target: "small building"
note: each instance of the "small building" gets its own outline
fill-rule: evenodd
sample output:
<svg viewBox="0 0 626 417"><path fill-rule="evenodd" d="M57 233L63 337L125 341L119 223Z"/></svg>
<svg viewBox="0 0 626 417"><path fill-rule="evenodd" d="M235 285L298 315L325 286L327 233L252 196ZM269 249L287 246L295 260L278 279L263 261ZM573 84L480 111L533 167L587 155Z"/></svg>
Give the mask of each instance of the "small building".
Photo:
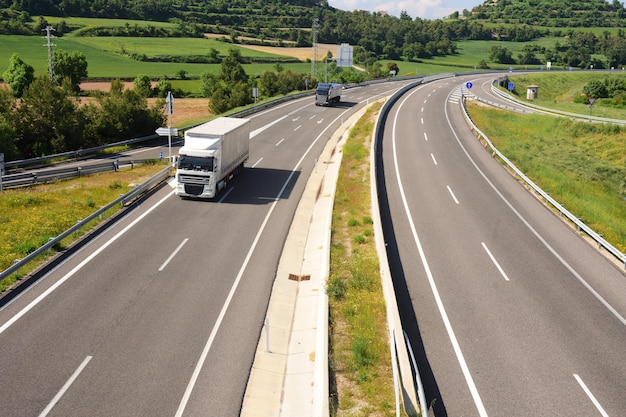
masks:
<svg viewBox="0 0 626 417"><path fill-rule="evenodd" d="M527 88L527 99L529 100L533 100L537 98L538 98L538 92L539 86L535 85L528 85Z"/></svg>

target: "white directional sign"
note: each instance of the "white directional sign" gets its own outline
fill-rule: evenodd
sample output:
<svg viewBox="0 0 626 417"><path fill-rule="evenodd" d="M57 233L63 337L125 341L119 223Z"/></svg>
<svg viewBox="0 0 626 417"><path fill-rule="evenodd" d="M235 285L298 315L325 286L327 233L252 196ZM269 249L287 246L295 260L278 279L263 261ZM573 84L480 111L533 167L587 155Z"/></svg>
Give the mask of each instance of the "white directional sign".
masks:
<svg viewBox="0 0 626 417"><path fill-rule="evenodd" d="M156 134L160 136L177 136L178 134L178 128L173 128L161 127L156 130Z"/></svg>

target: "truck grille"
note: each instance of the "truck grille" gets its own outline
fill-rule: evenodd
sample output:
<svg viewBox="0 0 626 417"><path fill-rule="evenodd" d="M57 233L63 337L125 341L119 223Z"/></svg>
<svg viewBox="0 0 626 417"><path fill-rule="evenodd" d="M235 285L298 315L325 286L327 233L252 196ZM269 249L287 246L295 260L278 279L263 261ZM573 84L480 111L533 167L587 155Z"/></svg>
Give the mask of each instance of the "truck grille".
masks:
<svg viewBox="0 0 626 417"><path fill-rule="evenodd" d="M198 195L202 194L204 187L203 185L189 184L185 184L184 189L185 187L185 193L191 195Z"/></svg>
<svg viewBox="0 0 626 417"><path fill-rule="evenodd" d="M180 175L179 177L179 181L184 184L198 184L202 185L210 183L209 182L210 177L200 176Z"/></svg>

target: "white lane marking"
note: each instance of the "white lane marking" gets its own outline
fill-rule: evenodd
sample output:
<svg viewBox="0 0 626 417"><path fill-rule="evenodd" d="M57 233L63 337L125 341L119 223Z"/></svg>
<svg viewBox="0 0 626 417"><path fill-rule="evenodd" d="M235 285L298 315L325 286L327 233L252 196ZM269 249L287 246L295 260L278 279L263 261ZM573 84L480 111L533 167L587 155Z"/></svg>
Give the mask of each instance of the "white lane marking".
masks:
<svg viewBox="0 0 626 417"><path fill-rule="evenodd" d="M164 270L165 268L169 263L178 253L187 242L190 238L185 238L173 252L165 261L160 267L158 270L160 272Z"/></svg>
<svg viewBox="0 0 626 417"><path fill-rule="evenodd" d="M424 111L424 107L421 108L421 113L425 112Z"/></svg>
<svg viewBox="0 0 626 417"><path fill-rule="evenodd" d="M423 118L420 119L421 121L422 126L424 123L424 119Z"/></svg>
<svg viewBox="0 0 626 417"><path fill-rule="evenodd" d="M623 316L608 302L564 259L560 255L532 226L515 208L504 196L489 179L472 158L453 128L448 114L447 105L444 109L447 121L451 131L455 137L457 142L475 168L488 184L501 199L529 230L553 255L582 285L586 287L589 292L602 304L626 327L626 318Z"/></svg>
<svg viewBox="0 0 626 417"><path fill-rule="evenodd" d="M591 392L586 385L582 380L578 374L573 374L574 377L589 398L592 402L600 414L604 417L609 417L609 416Z"/></svg>
<svg viewBox="0 0 626 417"><path fill-rule="evenodd" d="M255 130L250 133L250 139L254 138L256 136L273 125L279 122L287 117L287 115L281 117L266 125L261 127L261 128Z"/></svg>
<svg viewBox="0 0 626 417"><path fill-rule="evenodd" d="M226 190L222 196L218 201L218 203L222 203L229 194L233 191L235 187L233 186Z"/></svg>
<svg viewBox="0 0 626 417"><path fill-rule="evenodd" d="M312 142L290 173L289 177L285 181L281 189L275 198L248 252L233 284L207 341L186 388L176 413L174 417L181 417L183 414L204 364L219 329L237 288L242 278L249 261L268 222L270 217L281 198L285 190L304 160L311 150L324 134L327 130L331 128L336 121L341 119L351 109L346 109L335 118L332 122L328 124Z"/></svg>
<svg viewBox="0 0 626 417"><path fill-rule="evenodd" d="M77 378L87 365L92 358L92 356L87 356L80 365L66 382L61 389L51 401L47 406L39 415L39 417L43 417L47 416L54 407Z"/></svg>
<svg viewBox="0 0 626 417"><path fill-rule="evenodd" d="M396 130L397 119L403 106L410 97L420 89L416 89L405 98L399 106L398 110L394 118L392 139L393 141L393 151L396 176L405 211L419 254L423 267L425 271L440 314L462 371L478 412L481 417L487 417L488 415L482 401L461 349L442 301L433 276L427 261L426 256L417 233L404 191L398 166L396 144Z"/></svg>
<svg viewBox="0 0 626 417"><path fill-rule="evenodd" d="M175 191L173 190L165 196L146 211L91 254L44 292L32 301L9 320L5 324L0 327L0 335L28 312L76 273L129 230L163 203L165 200L174 195Z"/></svg>
<svg viewBox="0 0 626 417"><path fill-rule="evenodd" d="M285 139L286 138L283 138L279 140L275 145L275 147L279 146Z"/></svg>
<svg viewBox="0 0 626 417"><path fill-rule="evenodd" d="M294 131L295 131L299 130L302 125L298 125L295 129L294 127Z"/></svg>
<svg viewBox="0 0 626 417"><path fill-rule="evenodd" d="M460 204L455 195L450 187L451 186L447 186L447 188L453 199L458 206Z"/></svg>
<svg viewBox="0 0 626 417"><path fill-rule="evenodd" d="M262 156L260 159L251 166L253 168L257 166L264 158Z"/></svg>
<svg viewBox="0 0 626 417"><path fill-rule="evenodd" d="M434 163L434 165L438 165L436 160L434 154L431 153L431 157Z"/></svg>
<svg viewBox="0 0 626 417"><path fill-rule="evenodd" d="M484 242L481 242L482 245L484 249L487 253L490 258L506 281L510 281L510 280L495 258L490 251L487 246Z"/></svg>
<svg viewBox="0 0 626 417"><path fill-rule="evenodd" d="M428 141L428 137L425 131L424 133L424 137L425 141Z"/></svg>

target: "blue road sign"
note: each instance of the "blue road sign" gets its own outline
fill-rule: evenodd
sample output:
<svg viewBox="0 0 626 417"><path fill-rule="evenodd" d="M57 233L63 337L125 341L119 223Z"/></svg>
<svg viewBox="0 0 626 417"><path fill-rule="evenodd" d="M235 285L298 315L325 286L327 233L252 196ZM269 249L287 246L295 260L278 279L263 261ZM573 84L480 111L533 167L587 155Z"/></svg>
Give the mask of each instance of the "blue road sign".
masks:
<svg viewBox="0 0 626 417"><path fill-rule="evenodd" d="M509 91L513 91L514 89L514 84L513 82L509 82L508 85L508 89Z"/></svg>
<svg viewBox="0 0 626 417"><path fill-rule="evenodd" d="M465 85L467 89L471 89L473 85L472 82L467 82Z"/></svg>

